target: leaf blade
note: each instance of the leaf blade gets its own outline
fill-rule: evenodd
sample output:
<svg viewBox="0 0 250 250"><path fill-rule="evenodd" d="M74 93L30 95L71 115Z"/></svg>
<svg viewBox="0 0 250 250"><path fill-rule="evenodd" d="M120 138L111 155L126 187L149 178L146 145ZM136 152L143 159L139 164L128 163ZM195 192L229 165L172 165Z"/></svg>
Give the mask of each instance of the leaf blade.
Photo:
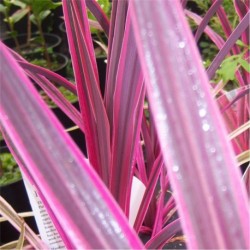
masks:
<svg viewBox="0 0 250 250"><path fill-rule="evenodd" d="M144 71L149 99L151 105L161 147L172 185L176 193L176 199L182 221L184 232L188 237L188 244L190 248L214 248L219 247L223 248L231 246L238 247L237 244L242 244L243 248L248 246L247 235L249 228L244 218L249 218L249 213L247 209L246 194L240 179L240 174L235 165L234 154L226 138L226 132L217 108L210 95L209 85L194 41L183 14L183 9L178 1L158 1L155 5L148 1L139 1L132 1L133 21L141 61ZM234 211L230 211L240 220L240 228L236 229L244 239L236 244L229 230L233 223L228 224L229 218L222 219L220 210L227 207L223 198L226 194L222 189L222 184L230 194L235 193L230 202L234 207ZM223 166L228 174L224 178L215 170L217 165L221 170L221 163L218 163L209 148L215 148L215 154L225 161ZM216 238L218 234L210 232L203 237L200 233L211 223L210 228L218 229L223 238ZM202 214L198 215L197 207L202 207L207 209L205 218ZM235 184L241 192L240 198L235 192ZM217 203L209 202L207 197L212 197ZM189 181L194 178L199 182L195 184ZM211 167L203 168L204 162ZM244 216L242 216L241 206L244 207ZM196 131L191 137L190 131ZM218 149L227 147L226 151ZM206 218L209 213L209 223ZM151 23L145 27L144 23ZM203 196L199 195L204 191ZM191 166L188 162L192 162ZM235 201L233 197L237 197Z"/></svg>
<svg viewBox="0 0 250 250"><path fill-rule="evenodd" d="M42 192L58 221L71 241L73 247L112 248L120 247L129 248L143 248L138 239L129 226L127 221L110 195L102 182L71 139L63 129L51 112L42 101L34 88L18 65L0 43L1 50L0 51L1 58L5 58L5 64L0 68L1 82L1 86L5 93L1 100L0 111L0 117L1 125L15 143L16 148L21 155L37 185L43 187ZM15 93L14 89L19 89L19 96L13 100L10 98ZM23 123L15 122L22 117ZM99 216L103 216L101 225ZM82 222L84 221L88 224L87 228ZM13 113L13 105L17 109ZM12 71L13 67L15 67L15 71ZM53 154L50 152L53 148ZM102 233L100 236L100 229Z"/></svg>

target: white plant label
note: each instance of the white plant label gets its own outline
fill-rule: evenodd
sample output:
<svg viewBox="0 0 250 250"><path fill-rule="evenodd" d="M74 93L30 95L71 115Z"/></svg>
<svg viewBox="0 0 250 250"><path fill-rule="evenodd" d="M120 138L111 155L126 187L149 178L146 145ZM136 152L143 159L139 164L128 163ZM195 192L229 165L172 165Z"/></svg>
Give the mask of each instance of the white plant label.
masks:
<svg viewBox="0 0 250 250"><path fill-rule="evenodd" d="M133 227L138 211L143 198L144 193L146 189L145 185L137 178L135 177L133 177L132 182L132 186L130 202L130 207L129 220L129 224Z"/></svg>
<svg viewBox="0 0 250 250"><path fill-rule="evenodd" d="M50 249L54 250L61 249L66 249L60 236L57 231L46 210L44 206L35 189L29 182L26 178L24 181L30 202L34 215L41 238L47 245Z"/></svg>

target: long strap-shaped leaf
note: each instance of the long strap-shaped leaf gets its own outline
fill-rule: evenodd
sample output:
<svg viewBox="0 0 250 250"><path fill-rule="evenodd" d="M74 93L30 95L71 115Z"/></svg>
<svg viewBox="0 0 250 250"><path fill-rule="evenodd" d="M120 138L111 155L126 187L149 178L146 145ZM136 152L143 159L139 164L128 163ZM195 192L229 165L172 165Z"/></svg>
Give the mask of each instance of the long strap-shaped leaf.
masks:
<svg viewBox="0 0 250 250"><path fill-rule="evenodd" d="M32 245L34 247L38 249L47 249L47 247L32 230L16 212L11 206L12 205L8 204L6 200L1 196L0 197L0 214L8 220L17 230L21 232L21 228L23 227L25 228L25 232L24 235L29 241Z"/></svg>
<svg viewBox="0 0 250 250"><path fill-rule="evenodd" d="M75 124L76 125L84 132L84 125L82 121L80 112L70 103L58 89L57 87L52 84L45 78L39 75L34 74L31 71L27 70L26 72L30 77L33 80L39 85L52 100Z"/></svg>
<svg viewBox="0 0 250 250"><path fill-rule="evenodd" d="M217 107L210 94L209 83L191 32L185 19L183 11L179 1L171 0L146 1L134 0L132 11L133 22L140 56L145 75L146 84L161 147L177 202L184 232L187 236L188 245L190 249L206 249L211 248L216 249L249 248L248 238L249 228L249 212L247 206L246 192L242 184L239 171L236 167L233 151L227 139L227 134Z"/></svg>
<svg viewBox="0 0 250 250"><path fill-rule="evenodd" d="M14 57L26 72L29 77L35 81L45 92L52 100L83 132L84 130L84 126L81 118L81 114L79 112L63 95L54 84L47 79L49 79L58 84L66 88L73 93L77 95L76 86L70 82L66 79L55 73L45 68L40 67L29 63L19 55L15 52L8 48Z"/></svg>
<svg viewBox="0 0 250 250"><path fill-rule="evenodd" d="M110 185L110 188L113 195L117 200L122 209L124 210L126 215L128 215L129 201L129 196L131 185L131 178L133 162L135 155L135 148L139 139L145 91L144 90L142 71L140 65L130 18L127 18L125 31L120 60L119 62L116 85L114 94L113 111L113 129L112 152L112 159Z"/></svg>
<svg viewBox="0 0 250 250"><path fill-rule="evenodd" d="M70 242L64 232L59 222L58 222L46 200L44 197L44 194L40 191L44 189L43 188L35 183L35 181L26 165L25 164L18 151L13 143L10 139L3 127L1 125L1 131L6 143L7 144L10 151L22 172L22 174L31 185L35 187L36 191L47 211L52 221L64 243L65 247L69 248L73 248Z"/></svg>
<svg viewBox="0 0 250 250"><path fill-rule="evenodd" d="M247 1L241 1L235 0L233 1L234 3L235 9L240 18L240 20L242 20L249 10L250 9L249 0ZM248 28L242 35L242 39L243 41L246 45L249 44L250 37L249 36L250 32L250 28Z"/></svg>
<svg viewBox="0 0 250 250"><path fill-rule="evenodd" d="M216 11L218 7L222 2L222 0L216 0L209 9L205 15L202 21L198 27L196 32L195 34L195 38L196 42L199 40L204 30L209 22L211 18L214 14Z"/></svg>
<svg viewBox="0 0 250 250"><path fill-rule="evenodd" d="M166 244L168 240L172 238L175 234L181 231L181 226L180 219L176 219L176 220L172 222L165 227L157 234L151 239L146 243L145 247L148 249L160 249L162 248L164 244Z"/></svg>
<svg viewBox="0 0 250 250"><path fill-rule="evenodd" d="M98 22L99 23L106 34L107 36L109 33L109 22L108 18L96 0L87 0L86 3L87 6L92 13L94 15Z"/></svg>
<svg viewBox="0 0 250 250"><path fill-rule="evenodd" d="M139 209L134 225L134 228L136 232L139 232L141 226L148 210L150 203L152 199L159 175L163 164L162 155L159 155L156 160L150 175L148 183L140 206Z"/></svg>
<svg viewBox="0 0 250 250"><path fill-rule="evenodd" d="M56 83L62 86L63 86L70 91L75 94L77 94L76 87L73 83L69 82L68 80L61 76L45 68L40 67L36 65L34 65L23 60L24 61L18 61L21 66L25 69L30 71L33 73L39 74Z"/></svg>
<svg viewBox="0 0 250 250"><path fill-rule="evenodd" d="M122 1L115 1L112 3L112 7L111 22L109 39L108 54L107 72L105 90L105 105L110 123L111 131L112 135L113 117L113 110L114 104L113 98L115 90L115 86L117 74L118 67L121 51L124 34L128 5L127 0Z"/></svg>
<svg viewBox="0 0 250 250"><path fill-rule="evenodd" d="M62 86L63 86L70 91L75 94L77 94L76 85L70 82L66 79L58 74L45 68L32 64L27 61L21 56L16 52L8 48L8 49L16 60L23 66L23 68L30 70L34 73L40 74L44 76L48 79Z"/></svg>
<svg viewBox="0 0 250 250"><path fill-rule="evenodd" d="M137 148L136 157L136 161L139 174L139 178L144 185L146 186L148 181L147 175L146 173L146 169L144 156L143 149L143 145L141 145L141 142L138 142L139 144Z"/></svg>
<svg viewBox="0 0 250 250"><path fill-rule="evenodd" d="M231 108L226 110L227 111L222 111L222 115L224 119L225 124L229 133L237 128L237 115L232 107ZM240 136L233 140L232 143L235 154L237 154L245 150L242 149L246 148L246 143L244 143L244 139L241 134ZM217 101L218 105L221 109L229 105L230 103L227 96L225 95L223 95L219 97Z"/></svg>
<svg viewBox="0 0 250 250"><path fill-rule="evenodd" d="M107 186L109 181L110 153L110 131L109 124L101 94L100 92L97 68L94 56L94 51L88 24L85 2L81 0L79 1L69 1L65 0L63 3L63 7L68 38L72 61L76 80L79 102L85 128L85 133L86 141L90 163L91 163Z"/></svg>
<svg viewBox="0 0 250 250"><path fill-rule="evenodd" d="M163 215L165 198L167 189L166 188L166 183L165 183L167 179L165 178L167 177L165 168L163 168L161 169L160 182L160 192L159 197L157 201L157 206L155 218L152 234L151 238L161 230L163 226Z"/></svg>
<svg viewBox="0 0 250 250"><path fill-rule="evenodd" d="M204 29L204 31L206 34L214 43L218 48L219 49L221 49L223 46L225 42L222 37L215 32L211 27L207 26ZM197 25L201 26L201 24L203 21L202 17L193 12L186 9L185 11L186 15L194 21Z"/></svg>
<svg viewBox="0 0 250 250"><path fill-rule="evenodd" d="M187 3L188 0L181 0L181 3L184 9L186 7Z"/></svg>
<svg viewBox="0 0 250 250"><path fill-rule="evenodd" d="M1 127L7 132L25 163L35 181L40 187L50 207L67 236L71 241L73 247L78 249L91 248L107 249L124 248L140 249L142 246L136 236L128 225L128 222L99 178L73 142L67 133L64 132L62 126L42 100L27 77L5 48L0 43L0 58L5 61L0 66L1 90L5 95L1 95L0 116Z"/></svg>
<svg viewBox="0 0 250 250"><path fill-rule="evenodd" d="M149 178L152 169L156 159L154 146L153 143L154 143L152 138L151 138L149 129L146 118L147 117L143 116L142 121L142 129L141 133L144 140L145 146L144 151L145 149L145 154L146 170L148 178Z"/></svg>
<svg viewBox="0 0 250 250"><path fill-rule="evenodd" d="M250 185L250 166L249 164L243 176L243 180L247 188L247 190L249 201L250 199L250 187L249 189Z"/></svg>
<svg viewBox="0 0 250 250"><path fill-rule="evenodd" d="M224 6L220 5L217 11L217 15L219 19L223 30L227 38L231 35L232 31L231 24L228 19L226 12L223 7ZM235 44L232 49L234 54L239 54L240 52L239 47ZM214 3L218 0L212 0L213 4Z"/></svg>

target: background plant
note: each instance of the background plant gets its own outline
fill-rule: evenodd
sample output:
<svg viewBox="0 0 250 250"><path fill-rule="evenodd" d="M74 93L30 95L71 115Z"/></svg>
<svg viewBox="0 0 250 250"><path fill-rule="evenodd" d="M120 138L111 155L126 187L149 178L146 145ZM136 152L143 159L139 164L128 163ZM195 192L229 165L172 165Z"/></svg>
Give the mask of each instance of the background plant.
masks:
<svg viewBox="0 0 250 250"><path fill-rule="evenodd" d="M44 35L42 24L45 19L50 15L51 15L52 11L59 7L62 3L56 3L51 0L26 0L22 1L16 0L4 0L0 6L0 10L5 16L5 21L8 23L10 31L9 33L14 40L16 47L16 51L21 55L25 56L24 48L29 46L33 43L39 44L41 53L45 60L48 68L52 67L51 66L51 61L52 51L48 50ZM17 36L18 32L15 28L15 24L22 20L25 16L27 20L27 31L26 35L27 35L26 43L20 45ZM31 22L36 27L36 31L37 35L32 37L32 31ZM38 62L33 60L33 63ZM39 62L35 64L42 63L37 61ZM43 65L45 64L43 61ZM17 10L14 9L17 8Z"/></svg>
<svg viewBox="0 0 250 250"><path fill-rule="evenodd" d="M27 15L30 11L29 7L24 3L20 1L16 0L4 0L2 4L0 4L0 12L3 13L5 18L4 21L7 22L10 30L9 35L13 38L18 52L21 53L21 51L19 43L17 37L18 32L17 31L15 28L15 24L18 22ZM10 13L11 9L13 6L17 6L20 8L12 14Z"/></svg>

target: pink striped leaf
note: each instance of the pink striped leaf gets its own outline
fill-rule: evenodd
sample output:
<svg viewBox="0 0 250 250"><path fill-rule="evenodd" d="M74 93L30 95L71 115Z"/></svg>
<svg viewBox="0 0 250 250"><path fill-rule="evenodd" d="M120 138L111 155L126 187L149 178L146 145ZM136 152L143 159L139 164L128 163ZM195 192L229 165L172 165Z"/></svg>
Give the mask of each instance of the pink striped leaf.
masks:
<svg viewBox="0 0 250 250"><path fill-rule="evenodd" d="M195 34L195 38L196 42L199 40L204 30L208 24L211 18L217 10L220 5L221 5L222 1L223 0L216 0L209 9L205 15L203 19L198 27L196 32Z"/></svg>
<svg viewBox="0 0 250 250"><path fill-rule="evenodd" d="M112 143L112 160L111 169L110 188L111 192L116 199L126 215L128 215L130 191L132 182L132 178L131 178L133 171L132 169L133 163L137 149L139 139L145 92L142 73L140 65L130 18L127 18L125 32L121 51L121 55L118 67L117 77L115 85L115 90L113 100L113 120Z"/></svg>
<svg viewBox="0 0 250 250"><path fill-rule="evenodd" d="M143 146L141 142L139 142L139 144L137 148L136 157L136 161L140 179L142 183L146 186L148 181L148 178L146 173L146 169L144 157L143 150Z"/></svg>
<svg viewBox="0 0 250 250"><path fill-rule="evenodd" d="M35 81L45 92L51 99L69 118L84 132L84 126L79 111L68 101L66 99L58 89L51 82L46 79L47 78L56 83L64 87L76 95L76 86L61 76L49 70L29 63L15 52L8 48L12 54L17 60L18 62L26 72L29 77Z"/></svg>
<svg viewBox="0 0 250 250"><path fill-rule="evenodd" d="M234 3L235 9L237 13L240 18L241 21L250 9L249 0L246 0L249 2L246 2L234 0ZM243 32L242 36L242 40L245 44L249 44L250 37L249 39L250 33L250 28L248 27L245 32ZM248 50L247 56L249 57L250 52Z"/></svg>
<svg viewBox="0 0 250 250"><path fill-rule="evenodd" d="M250 113L250 107L249 101L250 91L250 87L248 84L247 86L236 89L229 92L225 92L225 94L219 97L217 100L218 103L221 108L222 115L226 121L226 125L229 133L231 133L242 125L249 121ZM235 152L237 154L241 153L249 149L249 130L246 130L235 138L232 142L234 143L234 150L236 145L241 149Z"/></svg>
<svg viewBox="0 0 250 250"><path fill-rule="evenodd" d="M9 48L8 48L13 56L19 63L19 64L23 66L23 68L29 70L34 73L40 74L44 76L48 79L64 87L70 91L75 94L77 94L76 87L73 83L70 82L66 79L58 74L47 69L30 63L27 61L17 53Z"/></svg>
<svg viewBox="0 0 250 250"><path fill-rule="evenodd" d="M159 155L156 160L155 162L148 181L144 195L134 224L134 228L136 232L139 232L140 229L144 220L149 207L151 201L154 194L154 191L162 168L163 162L162 156L160 155Z"/></svg>
<svg viewBox="0 0 250 250"><path fill-rule="evenodd" d="M162 228L163 226L163 213L164 203L166 192L166 182L165 184L166 178L166 172L165 168L163 168L161 169L160 182L160 188L161 186L159 197L157 201L157 207L154 224L152 232L152 236L151 237L155 236Z"/></svg>
<svg viewBox="0 0 250 250"><path fill-rule="evenodd" d="M29 63L28 62L23 60L21 61L18 60L19 64L21 65L23 69L28 70L33 73L41 75L54 82L59 85L64 87L70 91L75 94L77 94L76 86L72 83L67 80L67 79L63 77L58 74L54 73L54 72L42 67Z"/></svg>
<svg viewBox="0 0 250 250"><path fill-rule="evenodd" d="M73 248L73 247L70 241L65 234L65 233L57 219L53 213L48 203L43 194L41 186L38 185L34 179L25 163L13 142L10 139L8 135L0 123L1 129L1 131L10 151L22 172L22 174L36 190L36 191L44 205L53 223L64 243L65 247L70 248L68 249Z"/></svg>
<svg viewBox="0 0 250 250"><path fill-rule="evenodd" d="M42 193L43 188L36 183L24 161L18 151L14 144L10 139L4 128L3 128L1 124L0 125L2 134L6 143L7 144L10 151L22 172L22 174L36 190L36 191L44 205L52 221L64 243L65 247L69 249L73 248L73 247L70 241L65 234L65 233L57 219L53 213L47 201L44 196L43 191Z"/></svg>
<svg viewBox="0 0 250 250"><path fill-rule="evenodd" d="M67 116L73 121L76 126L78 126L84 133L84 125L81 118L81 114L79 112L64 96L58 89L57 87L52 84L45 78L39 75L35 75L29 71L26 71L27 75L29 75L33 81L34 80L38 85L40 85L45 92L51 99L65 114Z"/></svg>
<svg viewBox="0 0 250 250"><path fill-rule="evenodd" d="M250 185L250 163L245 171L244 176L243 174L243 179L247 188L248 197L250 200L250 189L248 188Z"/></svg>
<svg viewBox="0 0 250 250"><path fill-rule="evenodd" d="M156 159L156 155L154 146L154 142L151 135L153 135L152 134L149 127L148 126L147 120L145 116L145 114L142 119L142 132L141 130L142 137L144 141L145 158L145 162L146 166L147 176L149 177L153 166ZM150 126L152 125L151 123Z"/></svg>
<svg viewBox="0 0 250 250"><path fill-rule="evenodd" d="M148 249L159 249L163 247L175 234L181 231L181 224L180 219L177 219L172 222L165 227L159 232L151 239L146 243L145 247Z"/></svg>
<svg viewBox="0 0 250 250"><path fill-rule="evenodd" d="M230 133L236 129L237 127L237 113L233 107L230 108L226 110L224 110L223 111L224 107L229 106L231 102L230 101L228 97L228 95L221 95L217 100L218 105L222 110L221 110L228 133ZM239 154L239 153L244 151L245 145L244 140L242 135L237 136L239 137L233 139L232 142L233 147L235 154Z"/></svg>
<svg viewBox="0 0 250 250"><path fill-rule="evenodd" d="M105 94L105 105L110 123L111 129L112 134L113 118L113 98L116 86L115 86L117 74L118 66L120 58L121 51L124 34L126 20L127 12L127 4L128 6L127 0L122 1L114 1L112 5L111 22L109 39L108 52L107 73L106 77Z"/></svg>
<svg viewBox="0 0 250 250"><path fill-rule="evenodd" d="M89 0L85 2L88 8L95 17L98 22L99 23L106 34L107 36L109 33L109 22L108 18L96 0Z"/></svg>
<svg viewBox="0 0 250 250"><path fill-rule="evenodd" d="M229 38L231 36L232 30L231 24L228 19L226 12L223 7L224 6L220 5L217 11L217 15L220 21L222 28L224 31L226 38ZM240 51L239 47L235 44L234 45L232 48L233 54L237 55L238 53L239 55ZM218 0L212 0L213 2L213 3ZM242 33L244 33L243 31Z"/></svg>
<svg viewBox="0 0 250 250"><path fill-rule="evenodd" d="M124 248L141 249L142 245L134 233L129 226L127 220L124 216L119 208L102 182L66 132L65 133L62 126L42 100L30 81L10 54L0 42L0 56L5 62L0 69L1 83L1 89L5 94L1 96L0 115L1 126L5 130L23 160L36 184L42 188L41 191L57 220L74 248L94 248L105 249Z"/></svg>
<svg viewBox="0 0 250 250"><path fill-rule="evenodd" d="M209 83L190 29L185 18L182 6L179 1L171 0L167 1L159 0L157 2L134 0L132 4L132 17L140 58L144 73L149 98L161 148L175 196L184 232L187 237L187 241L189 249L228 248L249 248L248 238L249 228L249 213L247 205L246 191L241 181L239 169L236 168L235 156L227 138L227 133L218 109L210 93ZM248 25L242 21L241 26L236 32L242 31Z"/></svg>
<svg viewBox="0 0 250 250"><path fill-rule="evenodd" d="M90 162L107 186L109 182L110 154L110 132L109 123L99 87L99 81L94 53L93 45L88 24L85 1L69 1L65 0L63 3L63 7L70 51L74 70L77 88L80 107L85 130L86 143Z"/></svg>
<svg viewBox="0 0 250 250"><path fill-rule="evenodd" d="M222 48L225 42L221 36L214 31L211 27L207 26L206 26L204 30L205 34L213 41L216 46L220 49ZM191 11L186 9L185 12L186 15L193 20L196 24L200 26L203 20L202 17L201 17L195 13L194 13Z"/></svg>
<svg viewBox="0 0 250 250"><path fill-rule="evenodd" d="M181 0L181 3L184 9L186 7L188 0Z"/></svg>

